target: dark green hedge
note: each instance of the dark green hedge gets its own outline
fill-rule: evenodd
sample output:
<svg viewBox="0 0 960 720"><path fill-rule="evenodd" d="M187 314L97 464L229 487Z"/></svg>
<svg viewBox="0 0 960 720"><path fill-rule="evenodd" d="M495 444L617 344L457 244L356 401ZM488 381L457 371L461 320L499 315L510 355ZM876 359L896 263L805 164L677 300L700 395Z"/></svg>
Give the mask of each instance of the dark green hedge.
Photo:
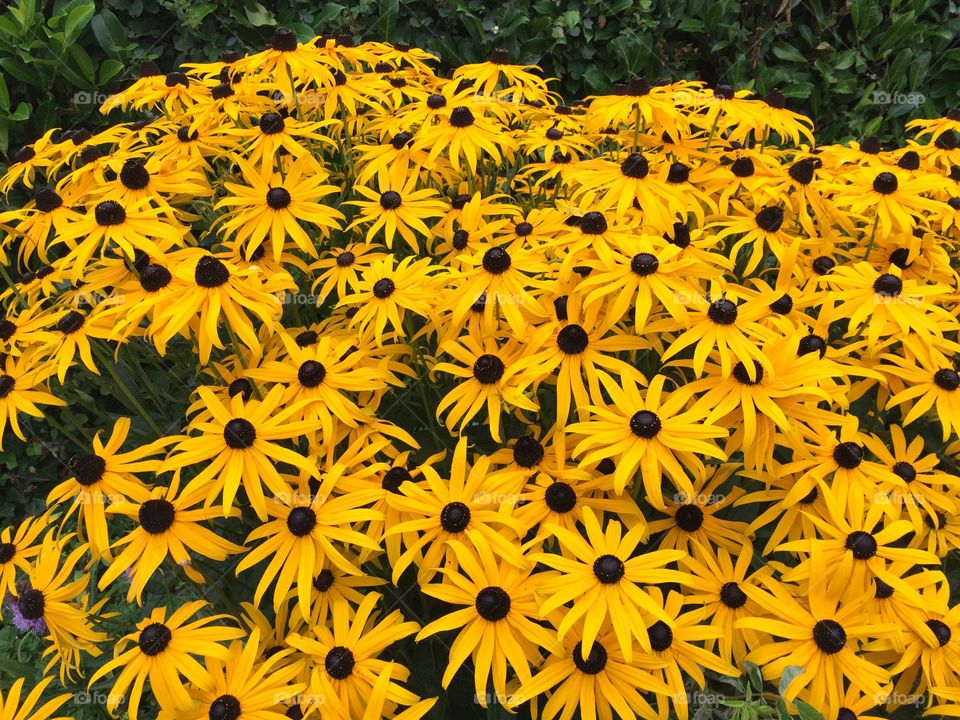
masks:
<svg viewBox="0 0 960 720"><path fill-rule="evenodd" d="M47 128L93 122L96 99L122 86L138 59L153 58L169 69L182 61L215 59L223 49L259 50L277 23L294 27L303 40L317 33L350 33L359 39L403 40L435 52L450 66L484 59L493 47L504 47L520 62L540 64L548 75L561 78L559 89L568 99L611 89L611 84L635 73L657 78L695 77L764 92L779 86L796 109L815 117L821 142L873 133L893 139L901 136L905 118L940 114L960 103L960 10L957 3L922 0L789 0L751 3L734 0L544 0L491 3L487 0L344 0L324 3L313 0L77 0L50 2L11 0L0 20L0 153L29 141Z"/></svg>

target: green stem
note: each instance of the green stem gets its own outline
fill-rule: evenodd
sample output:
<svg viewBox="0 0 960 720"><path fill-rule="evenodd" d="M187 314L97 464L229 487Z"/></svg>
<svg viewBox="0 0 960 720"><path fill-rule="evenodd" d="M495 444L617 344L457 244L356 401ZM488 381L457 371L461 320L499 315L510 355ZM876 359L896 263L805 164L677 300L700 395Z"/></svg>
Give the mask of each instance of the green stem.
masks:
<svg viewBox="0 0 960 720"><path fill-rule="evenodd" d="M49 412L43 419L61 434L68 439L78 447L84 450L88 449L92 443L92 436L88 437L84 434L86 441L85 443L79 439L53 418Z"/></svg>
<svg viewBox="0 0 960 720"><path fill-rule="evenodd" d="M707 153L710 150L712 143L714 137L718 126L719 116L719 111L715 116L714 120L711 127L706 148Z"/></svg>
<svg viewBox="0 0 960 720"><path fill-rule="evenodd" d="M162 437L166 434L161 430L152 417L145 409L140 401L119 374L116 369L113 359L109 356L109 352L95 342L90 343L96 350L108 372L116 385L135 411L144 419L158 438Z"/></svg>
<svg viewBox="0 0 960 720"><path fill-rule="evenodd" d="M864 260L869 262L869 256L872 251L874 244L876 232L877 231L879 215L876 213L869 240L867 248L865 255Z"/></svg>

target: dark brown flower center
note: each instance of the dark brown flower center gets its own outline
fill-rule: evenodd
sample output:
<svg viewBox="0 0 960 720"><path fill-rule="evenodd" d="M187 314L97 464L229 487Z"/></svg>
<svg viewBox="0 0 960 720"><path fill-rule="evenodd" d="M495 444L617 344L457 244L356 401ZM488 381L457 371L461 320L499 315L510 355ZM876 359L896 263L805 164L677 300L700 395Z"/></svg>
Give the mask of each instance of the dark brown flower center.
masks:
<svg viewBox="0 0 960 720"><path fill-rule="evenodd" d="M614 584L619 582L623 577L625 573L625 565L619 558L611 554L605 554L598 557L593 564L593 572L596 578L603 584Z"/></svg>
<svg viewBox="0 0 960 720"><path fill-rule="evenodd" d="M163 652L167 647L172 639L172 633L170 629L162 623L155 622L148 625L140 632L138 639L138 645L142 653L150 657L156 656Z"/></svg>
<svg viewBox="0 0 960 720"><path fill-rule="evenodd" d="M509 613L511 606L511 599L509 595L503 588L496 586L492 586L482 589L477 595L475 601L475 607L480 617L490 622L496 622L504 619Z"/></svg>
<svg viewBox="0 0 960 720"><path fill-rule="evenodd" d="M447 532L453 534L457 534L463 532L469 524L471 519L471 512L468 506L456 500L445 505L441 511L440 518L441 527Z"/></svg>
<svg viewBox="0 0 960 720"><path fill-rule="evenodd" d="M257 436L255 428L251 422L243 418L233 418L225 426L223 432L224 439L229 448L241 450L251 447L254 443Z"/></svg>
<svg viewBox="0 0 960 720"><path fill-rule="evenodd" d="M642 410L635 413L631 418L629 423L630 429L636 436L645 439L651 439L657 436L661 429L662 425L660 418L653 412L646 410Z"/></svg>
<svg viewBox="0 0 960 720"><path fill-rule="evenodd" d="M303 537L309 534L317 525L317 518L316 513L311 507L301 506L292 509L288 515L286 523L288 529L295 537Z"/></svg>
<svg viewBox="0 0 960 720"><path fill-rule="evenodd" d="M354 656L351 650L343 646L335 646L326 655L324 661L324 666L326 671L330 677L336 680L343 680L350 676L354 670L355 662Z"/></svg>
<svg viewBox="0 0 960 720"><path fill-rule="evenodd" d="M818 648L823 652L829 655L838 653L845 648L847 637L845 630L839 623L833 620L828 619L816 622L813 629L813 639Z"/></svg>
<svg viewBox="0 0 960 720"><path fill-rule="evenodd" d="M142 503L138 512L138 517L141 527L148 533L152 535L163 534L171 527L175 519L176 511L172 503L162 498L153 498Z"/></svg>

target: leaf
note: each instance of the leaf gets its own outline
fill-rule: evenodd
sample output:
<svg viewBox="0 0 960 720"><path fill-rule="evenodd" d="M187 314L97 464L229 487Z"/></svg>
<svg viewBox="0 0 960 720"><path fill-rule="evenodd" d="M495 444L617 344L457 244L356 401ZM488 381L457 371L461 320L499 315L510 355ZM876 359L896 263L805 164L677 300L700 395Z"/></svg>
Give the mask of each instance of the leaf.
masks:
<svg viewBox="0 0 960 720"><path fill-rule="evenodd" d="M315 15L315 21L318 23L325 23L340 17L346 7L337 3L328 3Z"/></svg>
<svg viewBox="0 0 960 720"><path fill-rule="evenodd" d="M276 20L271 12L260 3L256 2L252 8L245 8L246 17L249 23L256 27L276 24Z"/></svg>
<svg viewBox="0 0 960 720"><path fill-rule="evenodd" d="M584 80L586 81L590 92L604 92L609 89L610 85L608 78L605 72L596 66L593 66L586 70L583 75Z"/></svg>
<svg viewBox="0 0 960 720"><path fill-rule="evenodd" d="M836 56L832 62L833 69L838 70L845 70L851 67L855 60L855 54L853 50L845 50Z"/></svg>
<svg viewBox="0 0 960 720"><path fill-rule="evenodd" d="M90 24L95 37L103 50L108 54L112 55L127 43L127 33L113 12L108 9L103 9L93 17Z"/></svg>
<svg viewBox="0 0 960 720"><path fill-rule="evenodd" d="M781 42L774 45L772 49L773 54L779 59L790 62L805 63L806 60L802 53L795 47L783 42Z"/></svg>
<svg viewBox="0 0 960 720"><path fill-rule="evenodd" d="M868 38L871 32L881 24L883 17L879 2L872 0L850 0L850 13L857 35L862 39Z"/></svg>
<svg viewBox="0 0 960 720"><path fill-rule="evenodd" d="M760 669L755 663L749 662L745 662L744 664L749 682L754 689L758 690L762 690L763 686L763 681Z"/></svg>
<svg viewBox="0 0 960 720"><path fill-rule="evenodd" d="M114 59L109 59L102 62L100 65L97 78L97 84L100 88L105 86L124 69L124 64Z"/></svg>
<svg viewBox="0 0 960 720"><path fill-rule="evenodd" d="M801 720L824 720L823 714L815 708L802 700L796 699L793 704L797 707L798 714Z"/></svg>
<svg viewBox="0 0 960 720"><path fill-rule="evenodd" d="M68 54L70 58L64 62L64 70L67 75L67 68L75 75L79 75L81 81L74 84L80 85L93 86L95 82L94 68L91 60L88 54L81 46L74 44L69 47Z"/></svg>
<svg viewBox="0 0 960 720"><path fill-rule="evenodd" d="M705 27L702 21L696 18L690 17L685 17L679 22L677 29L683 32L694 33L699 33L704 31Z"/></svg>
<svg viewBox="0 0 960 720"><path fill-rule="evenodd" d="M778 691L781 696L785 694L789 686L793 680L805 672L804 667L790 665L784 668L781 677L778 688Z"/></svg>
<svg viewBox="0 0 960 720"><path fill-rule="evenodd" d="M6 83L2 75L0 75L0 111L8 111L10 107L10 98Z"/></svg>
<svg viewBox="0 0 960 720"><path fill-rule="evenodd" d="M8 115L9 120L14 121L21 121L25 120L29 117L31 108L29 104L25 102L19 102L16 109L12 114Z"/></svg>
<svg viewBox="0 0 960 720"><path fill-rule="evenodd" d="M72 9L67 16L64 31L64 46L73 43L90 21L93 16L95 11L95 7L93 2L89 2L78 6Z"/></svg>
<svg viewBox="0 0 960 720"><path fill-rule="evenodd" d="M779 720L793 720L793 719L787 707L785 700L781 698L777 700L776 708Z"/></svg>

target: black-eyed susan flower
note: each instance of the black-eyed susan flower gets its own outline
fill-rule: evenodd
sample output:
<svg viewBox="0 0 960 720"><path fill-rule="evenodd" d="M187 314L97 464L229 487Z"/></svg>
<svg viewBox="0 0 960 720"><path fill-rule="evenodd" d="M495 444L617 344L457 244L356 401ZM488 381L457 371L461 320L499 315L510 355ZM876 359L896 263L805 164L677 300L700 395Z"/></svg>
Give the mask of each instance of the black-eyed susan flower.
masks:
<svg viewBox="0 0 960 720"><path fill-rule="evenodd" d="M764 582L764 590L745 589L746 593L767 615L753 618L744 618L736 621L735 626L768 633L781 639L768 645L752 649L747 659L757 663L766 679L780 679L788 666L803 667L804 671L793 678L782 693L789 702L798 697L812 699L828 714L834 714L840 709L843 699L842 690L846 681L868 696L881 697L890 677L889 672L866 659L857 651L860 643L879 638L889 638L896 630L896 626L865 622L859 616L857 605L840 605L825 594L823 578L816 578L807 595L808 605L802 605L788 587L773 579Z"/></svg>
<svg viewBox="0 0 960 720"><path fill-rule="evenodd" d="M359 216L347 229L371 223L366 233L366 241L371 242L381 230L387 246L393 248L395 238L398 234L416 254L420 250L417 235L428 238L432 233L424 220L442 216L446 208L435 189L427 188L416 189L417 176L414 172L401 184L395 186L379 181L379 191L360 185L355 188L365 199L348 202L360 208Z"/></svg>
<svg viewBox="0 0 960 720"><path fill-rule="evenodd" d="M96 628L93 621L102 602L89 608L86 594L88 583L84 577L75 578L75 570L89 550L84 544L67 551L65 545L68 537L62 541L55 539L49 532L44 538L38 552L27 573L27 585L16 593L16 608L21 618L44 628L44 634L50 643L43 655L52 655L44 672L57 668L62 682L78 671L82 652L97 657L103 651L96 645L107 640L109 636Z"/></svg>
<svg viewBox="0 0 960 720"><path fill-rule="evenodd" d="M635 655L632 661L627 661L620 649L613 632L608 628L594 640L590 652L585 652L580 637L583 621L579 621L575 629L565 637L562 653L552 653L530 680L525 682L508 698L512 707L537 701L540 695L548 696L541 711L541 717L548 720L559 717L572 717L577 710L586 718L593 720L606 717L639 718L654 720L658 715L647 699L650 693L669 694L671 689L652 674L651 670L667 664L650 655Z"/></svg>
<svg viewBox="0 0 960 720"><path fill-rule="evenodd" d="M455 427L461 431L481 410L486 409L487 423L492 438L498 442L501 438L501 418L507 405L529 411L535 411L538 405L523 392L523 387L514 369L519 359L520 347L517 341L512 339L499 343L492 338L480 338L470 334L445 343L439 348L461 364L441 362L433 366L433 373L445 373L464 379L438 403L436 410L438 419L446 413L445 425L452 431Z"/></svg>
<svg viewBox="0 0 960 720"><path fill-rule="evenodd" d="M375 491L356 491L337 497L330 496L336 479L334 474L327 474L315 491L305 481L266 501L268 521L252 531L246 541L248 545L258 540L264 541L249 550L237 566L237 575L269 557L269 564L260 574L253 601L258 604L269 587L273 584L273 603L275 610L284 602L294 582L300 611L303 617L310 617L311 588L326 564L332 564L345 574L360 575L359 567L341 553L340 545L351 545L361 549L377 549L377 543L353 529L353 525L378 519L381 513L364 507L376 497Z"/></svg>
<svg viewBox="0 0 960 720"><path fill-rule="evenodd" d="M43 384L53 373L54 369L48 364L41 362L41 358L35 355L15 357L7 354L0 375L0 448L7 423L19 439L26 441L26 437L18 419L20 412L35 418L43 418L43 411L37 406L42 405L64 406L66 402L48 392Z"/></svg>
<svg viewBox="0 0 960 720"><path fill-rule="evenodd" d="M259 628L255 628L245 642L236 639L230 645L228 659L208 656L204 663L209 680L188 689L192 700L189 705L161 711L159 718L166 720L206 720L210 718L231 718L235 720L277 720L284 709L284 702L304 690L305 684L291 682L300 671L299 665L287 661L291 648L282 649L259 662L260 638Z"/></svg>
<svg viewBox="0 0 960 720"><path fill-rule="evenodd" d="M191 706L192 702L183 678L201 687L210 687L209 675L193 656L197 655L226 661L230 660L230 651L223 643L244 636L243 630L217 623L229 617L222 615L211 615L188 621L209 603L199 600L186 603L168 615L166 607L155 608L148 617L138 623L136 631L124 636L116 646L114 658L99 668L90 678L90 684L116 670L120 670L108 696L107 711L114 712L129 689L130 695L126 708L131 720L136 720L146 683L162 709L167 711Z"/></svg>
<svg viewBox="0 0 960 720"><path fill-rule="evenodd" d="M313 167L308 167L304 159L299 159L288 168L282 176L278 173L264 178L248 162L238 159L245 185L225 181L224 188L229 194L218 202L217 208L231 208L223 220L222 230L225 235L234 237L236 244L242 248L244 257L250 259L261 243L269 241L274 260L280 262L286 239L292 239L300 250L315 257L317 253L317 243L302 226L301 222L320 228L323 233L339 227L345 216L337 210L320 203L323 198L336 192L338 187L324 183L326 175Z"/></svg>
<svg viewBox="0 0 960 720"><path fill-rule="evenodd" d="M522 682L531 680L530 664L539 660L541 647L556 653L562 652L562 647L551 631L538 624L538 605L535 595L540 575L531 575L533 565L521 570L502 559L498 561L490 546L480 543L471 548L452 539L450 545L458 561L456 570L443 570L442 582L423 585L422 592L455 606L463 606L423 627L417 635L418 640L446 630L460 630L450 649L450 655L441 683L445 689L468 657L473 657L474 686L481 705L487 707L488 684L491 680L498 697L507 698L507 671L508 665Z"/></svg>
<svg viewBox="0 0 960 720"><path fill-rule="evenodd" d="M636 549L646 538L646 527L640 523L623 534L620 522L611 521L604 531L596 514L586 507L583 514L586 539L576 532L557 526L549 527L564 551L563 555L548 553L537 553L531 558L554 571L539 579L537 593L540 600L540 616L547 616L563 607L563 617L556 628L561 640L579 619L583 618L582 650L586 655L591 652L593 643L606 620L610 621L621 652L628 662L632 662L634 641L648 652L651 648L650 640L645 631L648 617L670 622L663 609L642 585L685 581L685 574L670 566L687 554L681 550L657 550L635 555Z"/></svg>
<svg viewBox="0 0 960 720"><path fill-rule="evenodd" d="M428 258L414 261L414 257L406 257L397 264L392 256L373 262L368 271L364 273L356 291L340 299L340 305L359 306L350 319L351 325L359 325L361 332L367 334L371 329L378 346L382 341L384 331L389 323L395 332L403 328L404 318L407 311L422 316L428 316L432 309L430 299L436 287L433 270Z"/></svg>
<svg viewBox="0 0 960 720"><path fill-rule="evenodd" d="M69 503L64 518L77 514L82 536L89 545L91 554L96 558L103 556L110 558L110 544L106 514L106 505L124 500L141 498L148 493L148 487L138 475L155 473L161 464L156 455L169 443L165 438L121 452L130 430L130 418L122 417L117 419L106 442L102 442L99 431L93 438L92 451L83 451L72 455L65 461L70 476L51 490L47 497L47 505L54 506Z"/></svg>
<svg viewBox="0 0 960 720"><path fill-rule="evenodd" d="M710 547L715 546L735 553L749 530L746 523L726 519L720 516L728 509L732 507L744 491L734 483L728 490L725 486L738 469L737 463L726 463L693 469L693 493L681 491L665 499L666 513L672 517L649 522L650 533L662 533L659 546L664 549L678 549L689 552L698 544Z"/></svg>
<svg viewBox="0 0 960 720"><path fill-rule="evenodd" d="M721 659L741 668L749 649L762 645L765 639L763 635L753 630L736 627L735 622L741 618L759 614L760 610L743 590L742 585L757 586L759 579L767 576L770 570L767 566L750 573L751 565L754 558L752 545L744 541L733 555L724 548L714 548L709 544L694 542L691 548L692 553L679 562L692 575L686 582L684 594L690 604L700 605L705 609L713 624L719 625L724 631L719 638L707 638L704 649L712 652L715 648Z"/></svg>
<svg viewBox="0 0 960 720"><path fill-rule="evenodd" d="M315 698L324 698L325 712L337 713L338 717L358 717L379 719L394 716L402 707L404 720L416 720L427 713L436 699L422 700L401 685L409 676L409 670L401 665L383 660L379 657L389 645L417 632L417 623L404 620L399 609L383 615L375 610L380 594L372 592L367 594L354 616L347 605L335 605L333 626L317 625L312 628L312 637L294 633L287 638L288 645L310 656L315 664L311 672L310 691ZM373 703L377 713L366 712L369 701Z"/></svg>
<svg viewBox="0 0 960 720"><path fill-rule="evenodd" d="M688 696L684 683L684 675L690 677L698 688L703 689L707 683L702 669L708 669L726 675L736 675L734 667L699 644L720 637L724 629L705 623L706 609L700 606L684 613L685 601L681 594L672 590L665 592L658 586L650 589L651 596L661 605L669 621L657 620L646 627L653 659L666 662L664 666L655 666L652 673L655 678L665 683L670 689L670 693L657 695L659 715L663 716L671 704L680 719L685 720L688 715Z"/></svg>
<svg viewBox="0 0 960 720"><path fill-rule="evenodd" d="M224 347L220 325L229 325L228 333L233 333L250 348L259 351L260 345L250 315L254 316L269 328L273 327L281 312L281 303L276 293L286 292L296 287L288 275L275 273L265 277L256 267L240 268L222 255L218 256L198 248L189 248L167 258L173 276L186 284L176 303L159 304L155 307L149 331L149 335L161 353L165 352L167 344L177 335L188 332L198 339L200 362L207 363L214 347L220 349Z"/></svg>
<svg viewBox="0 0 960 720"><path fill-rule="evenodd" d="M128 602L135 600L142 605L142 595L146 585L167 558L173 560L193 582L202 583L206 580L202 573L194 567L191 553L218 561L224 561L229 555L243 552L244 548L231 542L200 523L222 515L219 508L193 508L197 500L178 493L179 482L175 482L168 487L158 487L142 492L130 499L113 499L106 513L124 515L136 521L137 527L116 541L112 547L117 553L99 580L98 587L103 591L122 575L126 575L130 581L126 596Z"/></svg>
<svg viewBox="0 0 960 720"><path fill-rule="evenodd" d="M213 416L210 420L194 420L190 427L199 434L179 438L160 467L160 471L177 470L206 461L207 466L187 483L181 492L186 496L200 491L208 505L222 495L223 516L228 516L241 486L260 520L268 517L263 485L276 495L285 496L290 490L288 483L281 477L274 463L278 461L314 474L318 473L318 468L306 457L280 444L319 427L319 421L290 421L300 408L294 406L278 410L283 387L277 384L262 400L252 399L245 401L242 394L232 395L228 406L204 385L197 390Z"/></svg>
<svg viewBox="0 0 960 720"><path fill-rule="evenodd" d="M601 382L613 401L607 405L590 405L590 420L570 425L567 430L584 436L573 453L581 457L581 466L606 458L615 458L614 489L619 493L633 481L637 488L642 486L650 503L658 509L665 508L661 484L664 471L679 492L692 496L695 491L683 466L697 468L703 465L697 454L724 460L724 453L711 441L724 435L725 431L704 421L705 413L685 409L689 399L683 391L676 391L665 397L664 388L667 377L659 374L653 378L642 396L635 380L628 375L621 378L622 387L601 377ZM639 469L640 483L633 480Z"/></svg>
<svg viewBox="0 0 960 720"><path fill-rule="evenodd" d="M451 570L457 565L457 557L449 546L449 541L457 540L472 548L489 544L501 558L519 568L529 567L529 561L523 557L519 544L508 539L512 533L518 540L523 532L521 524L500 506L497 495L511 494L522 481L522 474L508 471L489 472L489 458L478 456L468 466L466 437L458 441L453 457L449 480L443 480L430 465L423 466L423 480L418 483L404 481L398 486L399 493L388 495L387 502L402 513L402 521L387 529L387 535L401 535L405 546L403 554L394 562L392 576L395 583L411 564L416 564L418 581L422 584L430 581L443 566Z"/></svg>

